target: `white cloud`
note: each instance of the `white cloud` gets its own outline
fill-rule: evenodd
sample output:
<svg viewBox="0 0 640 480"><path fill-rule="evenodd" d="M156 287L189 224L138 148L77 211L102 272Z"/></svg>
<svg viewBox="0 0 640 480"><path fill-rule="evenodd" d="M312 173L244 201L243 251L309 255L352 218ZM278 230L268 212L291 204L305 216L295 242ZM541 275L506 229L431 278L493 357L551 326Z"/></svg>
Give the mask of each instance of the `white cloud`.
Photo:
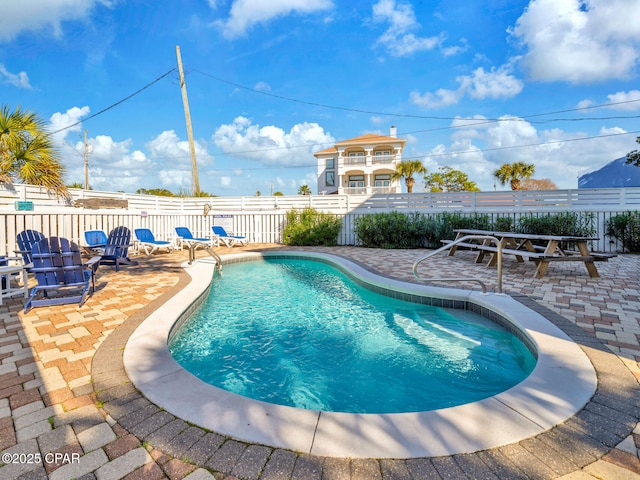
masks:
<svg viewBox="0 0 640 480"><path fill-rule="evenodd" d="M417 22L413 8L409 3L400 3L396 5L395 0L381 0L373 6L373 20L379 22L389 22L389 27L378 39L375 45L379 45L386 49L390 55L399 57L404 56L408 56L419 51L431 50L441 44L444 39L444 35L428 37L419 37L410 32L420 29L421 25Z"/></svg>
<svg viewBox="0 0 640 480"><path fill-rule="evenodd" d="M173 165L182 164L191 168L191 156L189 148L189 144L187 140L180 140L174 130L168 130L161 133L145 145L149 150L151 159L165 160ZM206 165L211 160L205 145L200 142L195 141L194 144L198 164Z"/></svg>
<svg viewBox="0 0 640 480"><path fill-rule="evenodd" d="M444 56L447 57L457 55L467 51L470 47L466 38L462 38L460 41L460 45L453 46L447 47L442 47L441 50Z"/></svg>
<svg viewBox="0 0 640 480"><path fill-rule="evenodd" d="M192 174L191 170L183 170L167 169L158 171L158 178L163 188L166 188L175 192L182 190L186 191L190 189L192 180Z"/></svg>
<svg viewBox="0 0 640 480"><path fill-rule="evenodd" d="M148 158L142 152L138 151L131 152L131 148L133 143L130 138L121 142L114 141L112 137L104 135L99 135L88 141L92 148L90 160L104 167L127 170L133 168L144 168L149 166L150 162ZM81 149L83 143L79 142L76 146L77 150Z"/></svg>
<svg viewBox="0 0 640 480"><path fill-rule="evenodd" d="M517 95L523 90L523 82L511 74L511 64L507 64L497 68L493 68L487 72L481 67L477 68L471 75L459 76L455 79L459 84L458 90L438 89L435 93L429 92L422 94L414 90L410 95L410 101L415 104L427 108L439 108L457 104L465 95L480 100L487 98L509 98Z"/></svg>
<svg viewBox="0 0 640 480"><path fill-rule="evenodd" d="M114 141L112 137L104 135L99 135L94 138L89 138L88 143L92 149L88 159L89 167L89 184L94 190L111 191L134 191L139 188L145 187L152 188L158 186L153 183L156 178L148 174L151 163L145 154L138 150L131 151L133 142L129 139L121 142ZM77 156L69 156L67 160L71 165L68 169L68 181L84 181L83 164L82 158ZM81 152L85 149L83 142L77 142L74 148L77 152ZM147 185L144 184L145 180L151 182Z"/></svg>
<svg viewBox="0 0 640 480"><path fill-rule="evenodd" d="M627 78L632 75L640 57L640 3L636 0L531 0L526 10L509 32L528 48L522 60L523 65L533 80L542 81L565 81L573 83L585 83Z"/></svg>
<svg viewBox="0 0 640 480"><path fill-rule="evenodd" d="M6 69L5 65L0 63L0 84L6 84L11 85L15 87L20 88L31 90L32 89L27 73L23 71L16 74L11 73Z"/></svg>
<svg viewBox="0 0 640 480"><path fill-rule="evenodd" d="M417 91L410 92L410 102L425 108L440 108L456 104L458 103L464 94L461 89L456 90L438 89L434 93L428 92L421 94Z"/></svg>
<svg viewBox="0 0 640 480"><path fill-rule="evenodd" d="M99 4L108 5L112 3L108 0L36 0L10 1L2 1L2 15L0 15L0 42L10 41L19 34L28 31L35 32L48 29L54 37L62 37L62 21L78 20L88 17L92 9Z"/></svg>
<svg viewBox="0 0 640 480"><path fill-rule="evenodd" d="M597 169L617 158L623 156L629 150L629 135L614 136L626 132L620 128L601 129L598 135L615 135L609 137L589 139L587 134L580 132L569 132L556 128L545 130L538 130L530 123L517 117L505 116L501 118L502 122L489 122L483 124L483 117L477 116L472 118L458 119L451 124L458 129L453 135L451 145L447 146L441 144L433 148L426 156L424 163L432 171L441 166L449 166L461 170L469 175L470 180L475 181L482 190L492 190L494 181L493 173L501 164L519 161L534 164L536 171L533 178L549 178L560 188L576 188L578 176L588 171ZM508 188L497 185L499 189Z"/></svg>
<svg viewBox="0 0 640 480"><path fill-rule="evenodd" d="M271 90L271 88L269 84L265 82L261 81L254 86L254 90L265 92L270 92Z"/></svg>
<svg viewBox="0 0 640 480"><path fill-rule="evenodd" d="M293 13L302 14L309 14L330 9L334 6L331 0L271 0L267 2L263 0L233 0L228 20L216 22L222 27L223 35L228 38L233 39L244 35L251 28L255 25L261 23L265 23L278 17L289 15Z"/></svg>
<svg viewBox="0 0 640 480"><path fill-rule="evenodd" d="M592 100L588 99L584 99L584 100L579 101L576 107L578 109L586 109L592 106L594 103Z"/></svg>
<svg viewBox="0 0 640 480"><path fill-rule="evenodd" d="M64 113L56 112L50 118L48 128L51 132L60 132L53 135L54 140L62 143L68 134L74 132L78 132L82 129L82 125L79 120L90 113L90 109L87 105L83 107L73 107L69 109Z"/></svg>
<svg viewBox="0 0 640 480"><path fill-rule="evenodd" d="M523 83L511 74L509 66L503 66L498 69L492 68L490 72L485 72L482 67L475 70L471 76L462 76L456 79L461 84L460 88L472 98L477 99L494 98L509 98L515 96L521 92L523 88Z"/></svg>
<svg viewBox="0 0 640 480"><path fill-rule="evenodd" d="M253 125L250 119L240 116L230 124L220 126L214 133L213 140L216 146L229 154L235 154L270 165L284 165L288 166L303 165L315 165L314 152L335 143L335 139L316 123L303 123L294 125L288 133L276 126L265 126Z"/></svg>
<svg viewBox="0 0 640 480"><path fill-rule="evenodd" d="M619 103L618 105L614 105L609 108L616 110L629 111L635 111L640 110L640 90L631 90L627 92L617 92L617 93L608 95L607 97L610 103Z"/></svg>

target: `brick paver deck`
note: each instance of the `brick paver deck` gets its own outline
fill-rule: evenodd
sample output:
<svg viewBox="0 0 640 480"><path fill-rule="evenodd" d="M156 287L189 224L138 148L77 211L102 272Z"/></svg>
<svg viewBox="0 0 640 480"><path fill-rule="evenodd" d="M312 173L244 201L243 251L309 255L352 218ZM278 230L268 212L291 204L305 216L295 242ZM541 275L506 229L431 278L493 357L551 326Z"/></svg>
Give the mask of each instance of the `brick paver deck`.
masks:
<svg viewBox="0 0 640 480"><path fill-rule="evenodd" d="M598 266L602 278L589 278L581 265L553 264L544 279L533 279L533 264L505 260L504 290L523 303L539 311L574 338L590 358L598 374L598 391L580 413L549 431L516 444L472 454L446 457L390 460L325 458L241 442L191 425L150 403L129 382L121 362L124 345L137 325L189 281L180 264L186 260L186 251L139 258L139 266L125 267L117 274L111 266L99 269L97 290L81 309L74 305L36 308L23 315L21 299L10 299L0 309L0 479L161 479L338 479L529 479L640 479L639 443L640 393L637 381L640 376L640 256L622 255ZM342 255L386 276L412 281L411 264L425 251L361 249L353 246L311 249ZM426 268L443 276L477 276L495 289L495 271L473 263L471 252L458 252L455 257L437 257ZM283 247L254 244L244 249ZM232 250L218 249L221 254Z"/></svg>

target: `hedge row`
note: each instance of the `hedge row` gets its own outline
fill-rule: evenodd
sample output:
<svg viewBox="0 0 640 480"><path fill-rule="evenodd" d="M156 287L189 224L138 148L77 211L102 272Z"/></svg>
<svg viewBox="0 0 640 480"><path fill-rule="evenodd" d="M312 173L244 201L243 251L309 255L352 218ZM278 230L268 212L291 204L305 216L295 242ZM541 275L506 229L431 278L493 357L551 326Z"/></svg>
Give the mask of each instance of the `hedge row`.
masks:
<svg viewBox="0 0 640 480"><path fill-rule="evenodd" d="M595 215L589 212L566 212L524 215L515 220L510 216L502 216L492 219L489 215L476 213L471 214L451 213L424 214L415 212L405 214L397 211L365 215L356 219L354 225L356 235L360 244L366 247L389 248L438 248L441 244L441 240L454 238L456 229L478 229L549 235L595 236L597 232ZM336 245L342 222L338 216L319 212L311 208L306 208L301 211L292 210L287 213L287 220L283 235L285 245ZM636 211L616 215L606 222L606 235L619 240L627 251L640 253L640 213Z"/></svg>
<svg viewBox="0 0 640 480"><path fill-rule="evenodd" d="M455 238L455 229L476 229L502 231L513 231L524 233L551 235L594 236L596 232L595 216L588 212L567 212L539 215L528 215L520 217L517 222L511 217L498 217L492 220L489 215L476 213L468 215L457 213L422 214L418 213L405 214L394 210L394 212L373 214L357 218L355 222L355 232L360 243L366 247L391 248L420 248L424 247L435 248L441 246L441 240Z"/></svg>

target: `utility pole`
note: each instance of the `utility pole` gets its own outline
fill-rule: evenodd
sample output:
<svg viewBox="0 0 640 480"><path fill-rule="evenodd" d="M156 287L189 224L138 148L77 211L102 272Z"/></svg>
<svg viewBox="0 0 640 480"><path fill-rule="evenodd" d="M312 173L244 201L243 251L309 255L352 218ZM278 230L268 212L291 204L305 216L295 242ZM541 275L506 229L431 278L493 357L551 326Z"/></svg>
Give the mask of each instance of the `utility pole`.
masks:
<svg viewBox="0 0 640 480"><path fill-rule="evenodd" d="M87 131L85 128L84 133L84 189L89 191L88 170L88 163L89 147L87 141Z"/></svg>
<svg viewBox="0 0 640 480"><path fill-rule="evenodd" d="M181 58L180 47L176 45L176 51L179 74L179 78L182 94L186 123L192 168L192 194L197 197L200 194L200 190L196 156L192 128L188 99Z"/></svg>

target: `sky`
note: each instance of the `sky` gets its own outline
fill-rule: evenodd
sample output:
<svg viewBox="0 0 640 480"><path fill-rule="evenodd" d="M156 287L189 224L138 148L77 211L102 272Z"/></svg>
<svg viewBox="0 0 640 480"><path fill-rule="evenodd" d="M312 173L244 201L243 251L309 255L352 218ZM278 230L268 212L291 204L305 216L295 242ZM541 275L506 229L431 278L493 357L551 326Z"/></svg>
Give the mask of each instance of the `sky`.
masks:
<svg viewBox="0 0 640 480"><path fill-rule="evenodd" d="M45 121L59 148L67 184L84 182L84 131L89 145L89 183L94 190L134 192L139 189L163 188L182 194L192 191L191 159L175 48L180 47L195 142L200 189L213 195L228 196L281 193L293 196L304 183L317 193L315 152L366 133L389 135L391 125L406 142L403 159L420 159L431 174L446 165L462 171L483 190L508 190L508 185L495 184L493 173L501 164L524 161L535 165L534 179L550 178L560 189L577 188L578 176L595 170L635 149L640 130L640 0L184 0L0 0L0 104L32 111ZM419 178L413 192L424 191L423 181Z"/></svg>

